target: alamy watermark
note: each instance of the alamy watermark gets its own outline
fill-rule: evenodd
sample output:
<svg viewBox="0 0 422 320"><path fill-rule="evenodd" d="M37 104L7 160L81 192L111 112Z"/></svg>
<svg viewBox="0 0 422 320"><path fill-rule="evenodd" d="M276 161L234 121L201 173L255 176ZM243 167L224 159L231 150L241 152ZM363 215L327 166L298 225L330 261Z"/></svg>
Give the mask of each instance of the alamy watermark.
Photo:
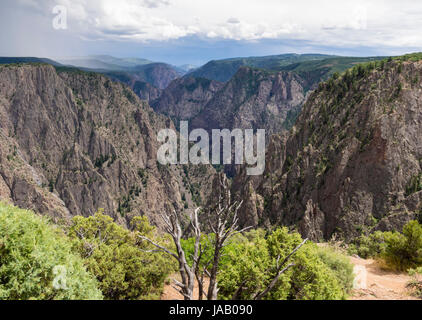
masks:
<svg viewBox="0 0 422 320"><path fill-rule="evenodd" d="M368 10L366 6L360 5L354 9L354 10L351 15L352 20L351 27L357 30L367 30L368 28Z"/></svg>
<svg viewBox="0 0 422 320"><path fill-rule="evenodd" d="M190 164L197 165L201 164L224 165L233 164L233 153L234 155L234 164L239 165L248 164L247 175L262 175L265 170L265 151L266 147L265 136L265 130L260 129L255 132L251 129L243 130L239 129L235 129L231 131L227 129L220 130L218 129L212 130L211 140L208 132L203 129L196 129L189 133L188 121L182 121L180 124L180 140L176 131L171 129L164 129L159 132L157 139L163 144L158 151L157 156L158 162L163 165ZM234 139L234 146L231 144ZM210 146L212 150L210 153Z"/></svg>
<svg viewBox="0 0 422 320"><path fill-rule="evenodd" d="M55 30L66 30L68 26L67 25L67 10L66 6L58 5L54 7L52 11L53 15L55 15L52 22L52 25Z"/></svg>
<svg viewBox="0 0 422 320"><path fill-rule="evenodd" d="M67 283L67 270L66 266L58 265L53 268L53 275L55 276L53 280L53 288L57 290L68 290Z"/></svg>
<svg viewBox="0 0 422 320"><path fill-rule="evenodd" d="M359 265L354 267L354 273L355 279L354 277L353 288L356 290L366 290L367 288L367 276L368 278L367 270L365 266L359 266Z"/></svg>

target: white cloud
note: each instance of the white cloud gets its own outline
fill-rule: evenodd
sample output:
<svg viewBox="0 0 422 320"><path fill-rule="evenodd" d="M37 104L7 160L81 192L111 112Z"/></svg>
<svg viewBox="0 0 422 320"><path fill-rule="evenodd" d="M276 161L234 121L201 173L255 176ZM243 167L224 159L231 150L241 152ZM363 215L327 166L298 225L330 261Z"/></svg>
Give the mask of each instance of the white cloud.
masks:
<svg viewBox="0 0 422 320"><path fill-rule="evenodd" d="M58 4L67 6L69 14L68 20L70 31L83 37L91 39L118 39L138 41L164 41L193 35L204 38L250 41L264 39L279 39L306 40L323 45L356 46L382 46L397 47L404 46L415 47L422 46L422 1L403 0L399 3L395 0L349 1L327 0L298 0L292 1L270 0L229 1L225 0L102 0L45 0L42 5L36 0L19 0L21 4L29 8L37 8L38 12L44 12L47 17L51 18L51 8Z"/></svg>

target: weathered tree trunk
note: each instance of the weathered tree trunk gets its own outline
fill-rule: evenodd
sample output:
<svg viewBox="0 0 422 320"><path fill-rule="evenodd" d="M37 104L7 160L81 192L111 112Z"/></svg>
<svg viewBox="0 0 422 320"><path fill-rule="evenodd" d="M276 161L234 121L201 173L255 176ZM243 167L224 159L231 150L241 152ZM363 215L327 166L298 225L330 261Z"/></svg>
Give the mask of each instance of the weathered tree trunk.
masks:
<svg viewBox="0 0 422 320"><path fill-rule="evenodd" d="M160 250L175 258L179 264L179 272L181 276L181 282L174 280L176 287L175 288L183 295L185 300L193 300L193 294L195 282L195 274L199 260L198 258L201 232L198 220L198 216L199 208L195 212L194 217L191 217L191 221L196 237L193 257L193 264L191 268L187 262L186 257L181 244L182 235L181 224L179 216L176 212L168 216L164 215L162 216L165 223L167 233L170 234L176 247L176 252L172 252L166 248L158 244L146 237L140 235L140 238L149 242Z"/></svg>
<svg viewBox="0 0 422 320"><path fill-rule="evenodd" d="M174 281L179 292L184 296L185 300L192 300L195 281L195 277L198 281L199 289L199 299L202 300L204 293L203 280L205 272L210 278L210 283L207 295L207 300L217 300L218 296L218 283L217 279L219 270L219 265L223 250L230 238L251 228L249 227L238 231L238 211L242 203L232 202L230 190L227 178L222 173L218 178L217 182L220 188L219 199L218 204L208 213L209 226L215 236L214 251L212 260L201 265L202 256L201 237L201 230L198 215L200 209L195 210L190 222L195 234L194 253L192 257L193 262L192 267L188 265L185 254L181 244L182 234L180 217L176 211L171 214L162 216L166 226L166 232L172 236L176 249L176 253L172 252L166 248L141 235L140 238L149 242L162 251L175 258L179 264L179 270L182 282ZM208 270L209 265L212 261L211 271Z"/></svg>
<svg viewBox="0 0 422 320"><path fill-rule="evenodd" d="M215 249L213 265L210 274L210 281L207 298L209 300L217 300L217 293L218 295L217 286L217 279L219 262L221 258L221 249L217 247Z"/></svg>

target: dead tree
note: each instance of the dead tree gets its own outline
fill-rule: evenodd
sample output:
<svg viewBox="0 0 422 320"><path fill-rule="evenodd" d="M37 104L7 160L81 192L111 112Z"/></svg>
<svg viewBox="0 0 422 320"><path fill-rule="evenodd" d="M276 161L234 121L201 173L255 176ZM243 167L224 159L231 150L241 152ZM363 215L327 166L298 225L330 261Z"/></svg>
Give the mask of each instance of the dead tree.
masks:
<svg viewBox="0 0 422 320"><path fill-rule="evenodd" d="M204 261L204 254L207 249L205 246L210 244L201 244L202 231L198 216L200 209L198 208L191 217L190 221L195 237L194 248L194 252L191 258L193 262L191 268L186 260L186 256L181 244L182 235L181 220L179 214L175 211L170 215L162 215L165 225L165 231L170 234L176 247L176 252L173 252L150 239L141 235L140 238L152 244L159 250L175 258L178 262L182 282L174 280L177 290L184 296L185 300L192 300L194 284L196 278L199 288L199 297L200 301L205 296L210 300L217 300L218 288L217 278L219 270L219 265L222 255L224 247L228 245L228 240L237 234L244 232L253 227L249 227L239 230L239 223L238 212L243 202L232 202L230 190L227 180L224 175L220 175L218 179L220 190L218 197L217 205L208 212L209 229L214 234L214 238L212 242L213 251L212 258L208 261ZM210 284L207 294L205 294L204 281L205 276L209 276Z"/></svg>
<svg viewBox="0 0 422 320"><path fill-rule="evenodd" d="M200 251L201 231L198 218L199 208L197 208L191 217L190 221L195 235L194 252L192 258L192 267L190 267L187 261L186 256L181 244L182 236L182 232L180 216L176 211L169 215L162 214L162 218L165 224L165 230L172 238L176 248L176 253L170 250L148 238L143 236L138 236L143 240L147 241L153 245L159 250L171 256L177 260L179 265L179 271L181 278L181 282L174 279L174 288L183 295L185 300L193 300L193 293L196 274L200 262L199 255Z"/></svg>
<svg viewBox="0 0 422 320"><path fill-rule="evenodd" d="M224 247L228 245L228 240L237 234L242 233L253 227L249 227L239 230L239 223L238 212L243 202L232 202L230 188L227 180L224 175L220 175L218 180L220 191L218 197L218 205L208 213L208 217L209 227L215 236L214 243L213 262L212 260L211 270L207 271L206 272L210 279L210 283L207 296L207 300L217 300L218 290L218 284L217 279L219 271L219 265L222 255Z"/></svg>
<svg viewBox="0 0 422 320"><path fill-rule="evenodd" d="M202 301L205 296L206 298L207 294L205 291L205 275L206 275L211 263L212 263L212 259L205 260L204 254L205 254L210 245L209 241L205 242L207 243L200 243L199 247L199 251L198 260L196 264L195 275L197 280L198 286L198 300Z"/></svg>

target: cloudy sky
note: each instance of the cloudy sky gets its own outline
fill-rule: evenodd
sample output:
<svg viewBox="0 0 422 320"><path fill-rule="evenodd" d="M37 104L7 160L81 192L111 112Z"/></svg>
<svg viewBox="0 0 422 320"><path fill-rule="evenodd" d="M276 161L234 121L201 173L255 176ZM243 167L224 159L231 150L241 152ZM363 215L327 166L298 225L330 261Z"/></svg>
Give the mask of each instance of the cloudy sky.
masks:
<svg viewBox="0 0 422 320"><path fill-rule="evenodd" d="M95 54L108 54L120 57L136 57L168 62L178 65L188 63L199 65L209 60L238 56L267 55L285 53L324 53L359 56L376 55L393 55L422 50L422 0L358 0L350 1L328 0L38 0L1 0L0 11L0 56L34 56L51 57L76 56Z"/></svg>

